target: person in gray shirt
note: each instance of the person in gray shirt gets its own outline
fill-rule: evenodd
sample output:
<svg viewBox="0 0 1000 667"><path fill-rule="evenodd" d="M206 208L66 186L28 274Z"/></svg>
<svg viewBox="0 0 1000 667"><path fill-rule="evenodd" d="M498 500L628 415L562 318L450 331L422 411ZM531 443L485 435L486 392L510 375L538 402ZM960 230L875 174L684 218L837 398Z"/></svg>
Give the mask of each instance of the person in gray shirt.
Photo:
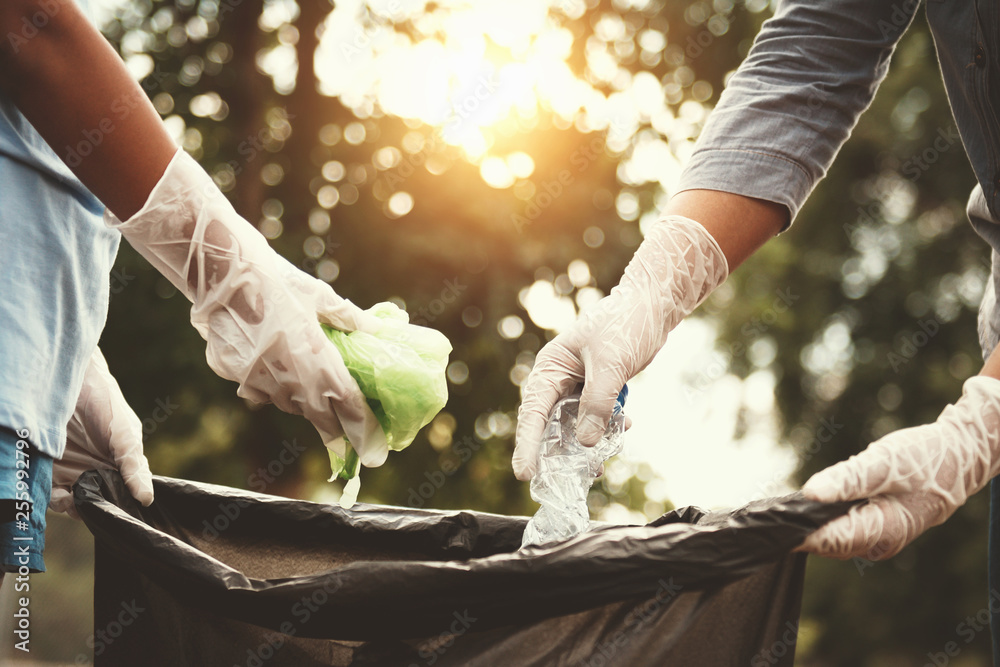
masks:
<svg viewBox="0 0 1000 667"><path fill-rule="evenodd" d="M757 248L790 225L809 194L825 173L885 77L893 51L917 11L918 0L783 0L763 27L745 61L731 79L709 119L662 219L651 227L615 290L541 350L523 389L513 462L515 475L527 481L535 474L542 429L553 404L583 381L577 437L592 446L606 428L620 387L649 364L666 340L668 333ZM956 125L978 181L968 203L971 224L993 249L993 275L980 308L979 335L986 363L979 375L967 380L961 397L945 409L935 423L897 431L870 445L863 453L818 473L803 487L807 496L820 501L872 499L811 535L801 549L829 557L889 558L929 527L942 523L971 495L984 487L1000 470L1000 353L994 353L1000 335L1000 315L996 306L1000 267L1000 3L981 0L958 2L928 0L927 12ZM990 586L1000 585L1000 486L993 484L991 500ZM1000 665L1000 613L992 615L995 664Z"/></svg>

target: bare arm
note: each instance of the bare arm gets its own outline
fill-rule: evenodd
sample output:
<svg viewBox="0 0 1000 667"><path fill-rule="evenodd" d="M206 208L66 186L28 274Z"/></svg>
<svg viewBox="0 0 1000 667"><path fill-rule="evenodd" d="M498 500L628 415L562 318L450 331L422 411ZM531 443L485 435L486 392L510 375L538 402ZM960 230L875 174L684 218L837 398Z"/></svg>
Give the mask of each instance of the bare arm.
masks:
<svg viewBox="0 0 1000 667"><path fill-rule="evenodd" d="M0 89L18 108L53 149L66 162L85 186L122 220L140 209L177 149L141 87L131 77L117 53L71 0L54 0L44 3L34 0L3 0L0 4L0 34L9 36L0 42ZM24 33L24 21L40 13L49 19L36 33ZM81 158L66 160L71 150Z"/></svg>
<svg viewBox="0 0 1000 667"><path fill-rule="evenodd" d="M701 223L714 238L726 257L731 272L767 241L778 233L788 221L789 211L785 206L772 202L714 190L686 190L672 197L664 213L671 215L682 215Z"/></svg>
<svg viewBox="0 0 1000 667"><path fill-rule="evenodd" d="M288 413L305 416L342 460L350 446L364 466L379 466L388 452L386 437L360 389L321 326L321 322L343 331L378 331L382 320L337 295L330 285L299 270L278 255L254 226L239 216L196 160L174 146L157 114L114 51L69 0L0 0L0 86L65 162L69 148L88 142L89 154L66 162L117 219L109 219L127 242L192 302L191 321L207 343L206 356L215 373L241 384L237 394L257 403L271 402ZM50 7L47 24L34 37L22 42L2 35L19 32L23 20L45 10Z"/></svg>

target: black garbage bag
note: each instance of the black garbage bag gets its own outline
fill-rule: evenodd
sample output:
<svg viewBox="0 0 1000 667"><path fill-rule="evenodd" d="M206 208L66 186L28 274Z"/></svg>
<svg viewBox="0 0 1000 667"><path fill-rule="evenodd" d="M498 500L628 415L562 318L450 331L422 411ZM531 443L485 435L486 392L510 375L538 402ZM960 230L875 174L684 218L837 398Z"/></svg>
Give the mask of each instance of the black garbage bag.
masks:
<svg viewBox="0 0 1000 667"><path fill-rule="evenodd" d="M358 504L352 510L164 477L154 477L156 502L146 509L132 499L116 471L86 472L74 487L77 510L95 537L95 665L102 666L224 667L377 665L388 667L464 666L681 665L687 667L792 665L806 556L789 552L819 525L846 512L850 504L823 505L798 495L756 502L730 513L707 512L691 507L674 511L647 525L603 527L551 548L518 549L527 519L467 511L436 511Z"/></svg>

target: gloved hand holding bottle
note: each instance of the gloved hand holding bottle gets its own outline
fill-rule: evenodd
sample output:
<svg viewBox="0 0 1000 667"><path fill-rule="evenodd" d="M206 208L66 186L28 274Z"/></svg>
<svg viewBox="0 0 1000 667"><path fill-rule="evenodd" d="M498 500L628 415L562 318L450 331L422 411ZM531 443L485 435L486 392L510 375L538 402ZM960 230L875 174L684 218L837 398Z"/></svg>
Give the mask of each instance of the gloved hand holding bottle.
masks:
<svg viewBox="0 0 1000 667"><path fill-rule="evenodd" d="M557 401L583 382L576 433L581 444L594 446L605 432L612 415L619 392L626 382L647 366L666 341L668 333L727 278L729 270L727 259L718 243L700 223L679 215L669 215L652 226L627 268L621 281L610 294L584 313L569 330L559 335L541 350L522 391L513 461L514 474L521 480L531 479L537 471L539 446L546 421Z"/></svg>
<svg viewBox="0 0 1000 667"><path fill-rule="evenodd" d="M522 539L522 547L541 545L567 540L587 530L590 525L588 499L590 490L596 478L603 474L604 462L622 450L626 419L623 411L629 390L625 385L617 398L610 423L597 444L591 447L582 446L577 437L577 420L580 398L578 393L564 398L557 402L544 430L539 456L539 469L531 481L531 498L541 505L526 527Z"/></svg>

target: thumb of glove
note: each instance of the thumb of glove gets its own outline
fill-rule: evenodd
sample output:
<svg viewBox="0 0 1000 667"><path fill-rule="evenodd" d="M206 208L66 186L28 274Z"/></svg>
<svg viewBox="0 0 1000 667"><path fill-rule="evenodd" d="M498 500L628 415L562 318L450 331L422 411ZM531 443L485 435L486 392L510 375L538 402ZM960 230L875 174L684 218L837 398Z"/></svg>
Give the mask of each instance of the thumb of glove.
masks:
<svg viewBox="0 0 1000 667"><path fill-rule="evenodd" d="M808 498L825 502L864 499L877 495L907 493L921 487L937 469L924 452L927 448L913 447L922 440L939 438L939 426L935 423L895 431L872 443L863 451L814 475L804 484L803 491Z"/></svg>
<svg viewBox="0 0 1000 667"><path fill-rule="evenodd" d="M153 491L152 478L148 462L143 452L143 430L141 421L126 401L115 379L107 372L104 377L105 403L102 410L96 412L101 415L100 420L96 416L91 420L91 440L106 441L109 452L125 483L132 496L144 506L149 506L153 500ZM106 419L106 426L101 424Z"/></svg>
<svg viewBox="0 0 1000 667"><path fill-rule="evenodd" d="M889 462L884 458L885 440L872 444L864 451L814 474L803 487L803 492L808 499L824 502L832 502L865 499L885 492L885 481L889 471Z"/></svg>
<svg viewBox="0 0 1000 667"><path fill-rule="evenodd" d="M383 321L371 313L362 309L349 300L339 296L328 284L323 283L318 289L315 305L318 319L322 323L344 331L361 331L373 334L377 333L383 325Z"/></svg>
<svg viewBox="0 0 1000 667"><path fill-rule="evenodd" d="M62 512L76 519L80 519L75 507L75 503L71 491L67 487L59 486L54 486L51 491L49 504L49 508L55 512Z"/></svg>
<svg viewBox="0 0 1000 667"><path fill-rule="evenodd" d="M135 455L129 455L119 460L119 469L126 486L133 497L143 505L148 507L154 500L152 477L146 457L140 452Z"/></svg>
<svg viewBox="0 0 1000 667"><path fill-rule="evenodd" d="M856 477L852 470L854 458L838 463L814 474L807 481L802 489L805 496L812 500L823 502L836 502L842 500L847 500L847 479Z"/></svg>
<svg viewBox="0 0 1000 667"><path fill-rule="evenodd" d="M143 434L141 422L120 394L114 394L111 401L111 418L109 426L109 448L125 484L132 496L144 506L149 506L153 500L153 492L152 477L148 462L143 452Z"/></svg>

